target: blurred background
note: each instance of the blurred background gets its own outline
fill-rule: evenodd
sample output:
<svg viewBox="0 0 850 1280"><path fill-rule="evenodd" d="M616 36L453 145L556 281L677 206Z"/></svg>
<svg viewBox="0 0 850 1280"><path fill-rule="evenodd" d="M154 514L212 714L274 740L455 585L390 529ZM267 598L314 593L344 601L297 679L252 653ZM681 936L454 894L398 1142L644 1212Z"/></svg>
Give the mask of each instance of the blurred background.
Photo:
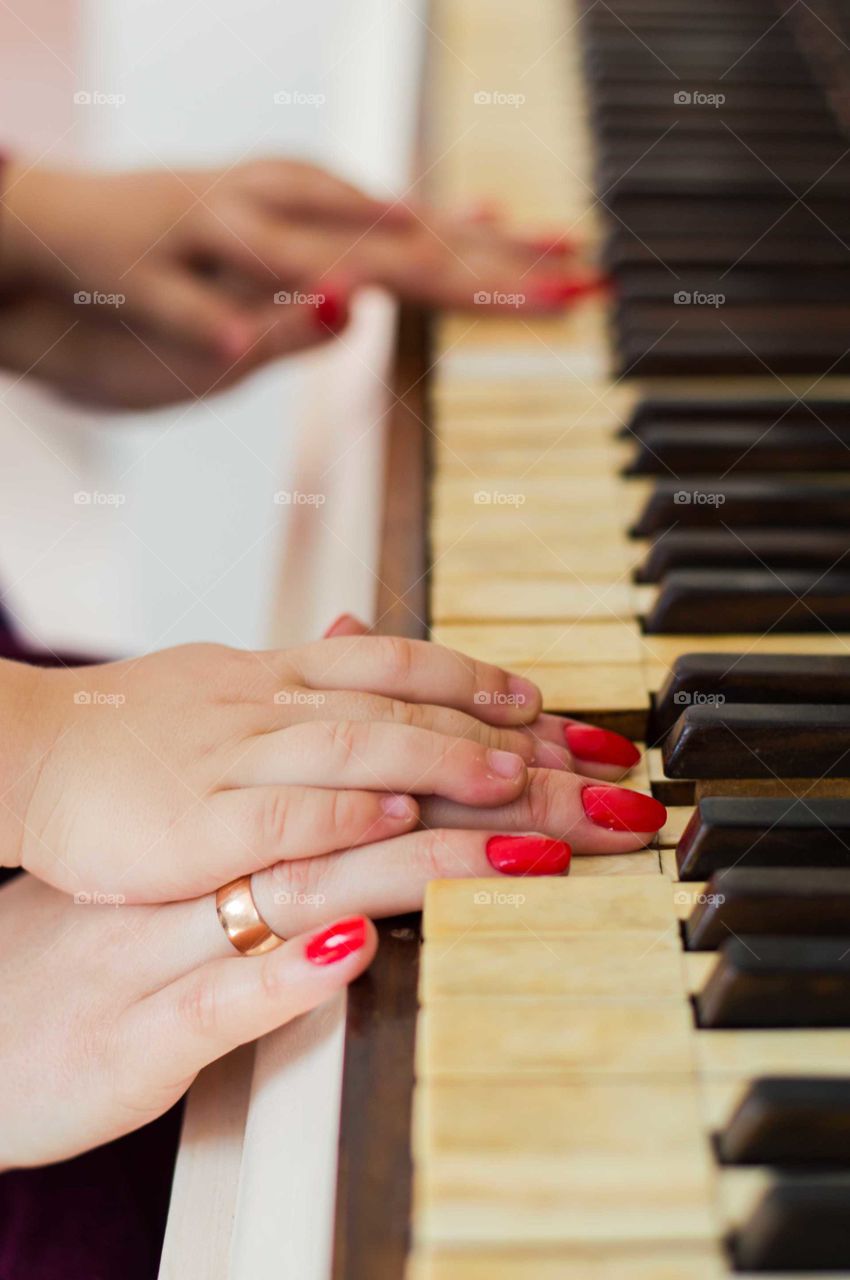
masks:
<svg viewBox="0 0 850 1280"><path fill-rule="evenodd" d="M312 531L339 543L338 529L358 528L358 509L375 514L373 483L380 454L379 408L361 400L387 361L393 316L388 301L366 299L342 343L315 355L279 363L220 396L143 414L107 414L64 405L30 376L0 380L0 580L14 624L32 645L113 656L202 638L255 647L268 643L282 575L296 551L292 511L274 503L274 495L305 464L305 450L321 448L328 501ZM416 0L313 0L9 0L0 0L0 149L46 163L114 168L229 164L268 153L310 158L386 196L404 190L414 147L422 23ZM348 545L343 564L345 596L319 568L287 596L274 639L298 639L341 608L367 608L373 585L370 563L372 532L366 520L362 547ZM119 501L81 507L72 500L77 490L119 495Z"/></svg>

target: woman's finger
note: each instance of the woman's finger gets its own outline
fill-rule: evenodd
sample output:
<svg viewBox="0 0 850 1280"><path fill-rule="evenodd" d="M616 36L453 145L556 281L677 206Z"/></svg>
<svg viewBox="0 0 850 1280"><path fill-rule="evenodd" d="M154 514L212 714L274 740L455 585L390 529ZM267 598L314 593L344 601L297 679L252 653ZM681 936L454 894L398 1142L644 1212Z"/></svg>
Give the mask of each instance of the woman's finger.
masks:
<svg viewBox="0 0 850 1280"><path fill-rule="evenodd" d="M375 197L334 174L313 165L290 161L265 160L247 167L241 178L247 189L272 211L290 216L324 217L330 220L364 225L385 220L392 225L406 224L414 217L413 210L403 199Z"/></svg>
<svg viewBox="0 0 850 1280"><path fill-rule="evenodd" d="M373 790L403 794L440 795L473 805L506 803L517 796L527 782L527 767L521 756L412 726L363 721L327 722L303 722L249 739L240 745L239 754L222 780L224 786L235 787L290 785Z"/></svg>
<svg viewBox="0 0 850 1280"><path fill-rule="evenodd" d="M570 848L566 843L537 834L443 829L427 829L299 865L289 863L277 865L254 876L252 886L257 909L272 929L286 935L312 926L318 919L332 917L342 910L382 917L421 909L426 884L433 879L504 875L515 876L560 875L570 867Z"/></svg>
<svg viewBox="0 0 850 1280"><path fill-rule="evenodd" d="M119 1020L117 1031L130 1093L142 1077L146 1093L181 1091L201 1068L240 1045L258 1038L324 1002L358 976L373 959L378 942L373 924L361 917L350 917L310 935L296 937L266 955L252 957L228 956L207 962L133 1005ZM167 1053L150 1054L151 1043L168 1045Z"/></svg>
<svg viewBox="0 0 850 1280"><path fill-rule="evenodd" d="M537 745L536 757L542 755L541 747L544 743L567 750L568 766L584 776L606 781L617 781L637 765L641 757L639 749L627 738L617 733L570 718L544 713L523 730ZM534 763L544 763L536 758Z"/></svg>
<svg viewBox="0 0 850 1280"><path fill-rule="evenodd" d="M515 801L498 809L470 808L430 796L420 803L422 821L429 826L494 829L497 825L504 831L538 830L551 837L568 841L576 853L593 854L623 853L635 850L648 843L666 821L665 807L652 797L627 788L598 783L568 772L534 769L529 772L528 786Z"/></svg>
<svg viewBox="0 0 850 1280"><path fill-rule="evenodd" d="M332 639L285 652L287 668L295 668L304 683L314 689L331 690L359 690L411 702L438 704L463 711L491 724L516 725L533 721L541 711L541 695L537 686L530 681L442 646L428 642L395 637L352 636Z"/></svg>

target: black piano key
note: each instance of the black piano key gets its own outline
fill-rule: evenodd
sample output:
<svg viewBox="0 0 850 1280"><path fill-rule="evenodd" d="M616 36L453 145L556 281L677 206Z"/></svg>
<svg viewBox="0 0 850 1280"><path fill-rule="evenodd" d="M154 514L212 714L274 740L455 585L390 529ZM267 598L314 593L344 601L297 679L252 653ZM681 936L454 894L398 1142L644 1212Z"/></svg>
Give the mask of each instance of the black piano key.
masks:
<svg viewBox="0 0 850 1280"><path fill-rule="evenodd" d="M672 728L685 707L693 705L720 705L734 703L765 703L850 704L850 655L755 654L690 653L678 656L664 685L657 695L652 718L653 737L657 740Z"/></svg>
<svg viewBox="0 0 850 1280"><path fill-rule="evenodd" d="M700 800L678 843L676 855L679 878L684 881L705 880L726 868L802 868L807 875L812 868L834 868L850 870L850 799L811 797L800 799L789 796L759 797L708 796Z"/></svg>
<svg viewBox="0 0 850 1280"><path fill-rule="evenodd" d="M673 529L665 531L650 545L646 557L636 571L636 581L643 583L658 583L669 574L680 569L715 569L818 570L821 574L836 567L846 567L850 572L850 531L811 530L747 529L743 536L730 529Z"/></svg>
<svg viewBox="0 0 850 1280"><path fill-rule="evenodd" d="M732 936L762 934L816 937L850 936L850 848L845 848L845 866L833 868L802 866L753 868L735 865L713 874L684 925L683 934L688 950L715 950Z"/></svg>
<svg viewBox="0 0 850 1280"><path fill-rule="evenodd" d="M694 399L670 398L647 398L640 401L633 412L624 434L638 436L646 429L656 425L674 423L704 423L717 424L726 421L745 423L761 423L766 427L775 423L825 425L839 432L850 432L850 401L823 398L804 400L776 399L736 399L709 397Z"/></svg>
<svg viewBox="0 0 850 1280"><path fill-rule="evenodd" d="M732 1249L736 1269L745 1272L841 1271L850 1268L850 1177L842 1175L812 1175L807 1177L783 1178L768 1189L748 1220L735 1234Z"/></svg>
<svg viewBox="0 0 850 1280"><path fill-rule="evenodd" d="M732 479L716 480L684 478L658 481L632 531L638 536L650 536L670 527L746 528L750 527L783 529L802 527L850 530L850 485L842 483L828 484L787 482L778 480L754 480Z"/></svg>
<svg viewBox="0 0 850 1280"><path fill-rule="evenodd" d="M753 1081L733 1114L716 1139L717 1154L723 1163L736 1165L823 1166L835 1165L850 1169L850 1077L763 1077Z"/></svg>
<svg viewBox="0 0 850 1280"><path fill-rule="evenodd" d="M850 935L822 938L761 935L740 935L728 938L719 951L717 962L703 988L694 999L699 1026L706 1029L757 1029L799 1027L850 1027Z"/></svg>
<svg viewBox="0 0 850 1280"><path fill-rule="evenodd" d="M725 423L721 420L705 422L669 422L646 427L639 438L635 453L627 469L627 474L670 476L713 474L717 476L791 472L850 471L850 433L839 434L834 428L813 424Z"/></svg>
<svg viewBox="0 0 850 1280"><path fill-rule="evenodd" d="M720 570L673 570L662 580L656 598L644 620L646 634L709 634L739 633L844 631L850 629L850 572L808 572L796 570L738 569Z"/></svg>
<svg viewBox="0 0 850 1280"><path fill-rule="evenodd" d="M687 706L663 743L662 754L665 773L672 778L758 778L765 777L814 778L850 776L850 706L733 704L717 706Z"/></svg>

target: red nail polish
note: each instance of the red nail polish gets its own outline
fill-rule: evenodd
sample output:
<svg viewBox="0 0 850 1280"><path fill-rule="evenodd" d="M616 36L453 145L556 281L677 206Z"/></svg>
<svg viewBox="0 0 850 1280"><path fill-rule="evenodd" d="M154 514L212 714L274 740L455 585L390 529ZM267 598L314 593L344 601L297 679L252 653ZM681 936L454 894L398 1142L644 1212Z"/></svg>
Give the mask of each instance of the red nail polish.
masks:
<svg viewBox="0 0 850 1280"><path fill-rule="evenodd" d="M571 857L571 847L564 842L534 835L494 835L487 841L486 850L488 861L497 871L507 875L552 875L561 874L569 868Z"/></svg>
<svg viewBox="0 0 850 1280"><path fill-rule="evenodd" d="M602 277L596 276L583 279L574 279L563 281L548 281L540 283L529 291L528 301L531 306L559 308L581 297L600 290L607 284Z"/></svg>
<svg viewBox="0 0 850 1280"><path fill-rule="evenodd" d="M334 332L340 331L344 326L348 318L347 301L342 295L332 290L325 290L316 306L316 315L319 326Z"/></svg>
<svg viewBox="0 0 850 1280"><path fill-rule="evenodd" d="M591 725L579 724L567 724L564 728L564 735L568 748L577 759L589 762L612 765L625 768L633 767L640 759L640 752L632 742L620 734Z"/></svg>
<svg viewBox="0 0 850 1280"><path fill-rule="evenodd" d="M353 917L338 922L312 937L305 946L305 957L316 965L325 965L336 962L358 950L364 945L366 938L366 920L362 917Z"/></svg>
<svg viewBox="0 0 850 1280"><path fill-rule="evenodd" d="M576 242L569 236L556 236L547 237L532 237L525 242L530 250L538 253L542 256L551 255L561 256L575 251L577 247Z"/></svg>
<svg viewBox="0 0 850 1280"><path fill-rule="evenodd" d="M337 630L345 624L352 623L359 625L354 616L348 613L341 613L329 626L323 634L323 638L330 638L334 636Z"/></svg>
<svg viewBox="0 0 850 1280"><path fill-rule="evenodd" d="M608 785L592 785L584 788L581 793L582 804L586 815L594 823L609 830L639 833L655 832L663 826L667 818L666 808L653 797L624 788Z"/></svg>

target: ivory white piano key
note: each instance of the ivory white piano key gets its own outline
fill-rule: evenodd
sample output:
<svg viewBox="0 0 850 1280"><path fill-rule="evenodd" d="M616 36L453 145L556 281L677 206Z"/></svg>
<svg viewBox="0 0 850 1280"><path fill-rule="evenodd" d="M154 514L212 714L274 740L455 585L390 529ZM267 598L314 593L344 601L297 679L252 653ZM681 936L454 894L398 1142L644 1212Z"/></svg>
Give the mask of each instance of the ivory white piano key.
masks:
<svg viewBox="0 0 850 1280"><path fill-rule="evenodd" d="M590 476L566 477L549 474L544 476L502 477L482 473L471 476L443 476L435 487L432 497L435 513L466 511L471 507L490 505L525 507L539 511L578 512L601 503L614 501L620 504L618 511L621 527L640 512L651 491L651 483L643 479L625 480L613 473Z"/></svg>
<svg viewBox="0 0 850 1280"><path fill-rule="evenodd" d="M563 581L548 579L501 579L497 577L472 580L447 579L435 572L431 590L431 614L440 624L457 621L568 621L633 619L636 611L636 590L627 582L583 582L565 577Z"/></svg>
<svg viewBox="0 0 850 1280"><path fill-rule="evenodd" d="M521 936L564 933L639 930L658 937L677 927L671 887L665 877L644 875L618 878L524 877L510 883L505 879L436 880L427 884L423 927L426 940L449 934L513 934Z"/></svg>
<svg viewBox="0 0 850 1280"><path fill-rule="evenodd" d="M639 670L628 666L597 666L587 664L580 666L559 667L535 666L528 667L526 674L536 682L542 691L545 708L550 711L570 712L579 718L590 718L602 712L633 713L639 717L647 712L649 705L648 695Z"/></svg>
<svg viewBox="0 0 850 1280"><path fill-rule="evenodd" d="M709 1078L716 1076L751 1078L761 1075L846 1075L850 1052L850 1031L842 1029L779 1029L765 1031L743 1030L698 1030L693 1033L694 1047L700 1074Z"/></svg>
<svg viewBox="0 0 850 1280"><path fill-rule="evenodd" d="M694 1064L694 1034L690 1006L685 1002L631 1002L538 998L467 999L459 997L426 1005L420 1012L416 1051L418 1078L438 1078L505 1076L579 1078L690 1073Z"/></svg>
<svg viewBox="0 0 850 1280"><path fill-rule="evenodd" d="M691 881L689 882L678 882L673 892L673 901L677 918L682 919L688 918L695 906L699 904L704 898L707 881Z"/></svg>
<svg viewBox="0 0 850 1280"><path fill-rule="evenodd" d="M468 1156L430 1161L417 1174L415 1193L414 1237L416 1244L512 1246L574 1241L711 1240L718 1236L709 1177L703 1159L675 1160L656 1150L655 1159L645 1158L640 1169L600 1157L573 1162L567 1157L512 1157L506 1174L499 1157Z"/></svg>
<svg viewBox="0 0 850 1280"><path fill-rule="evenodd" d="M527 668L536 664L601 666L626 665L638 670L641 637L638 625L633 620L575 623L565 626L556 623L438 624L432 628L432 640L496 665Z"/></svg>
<svg viewBox="0 0 850 1280"><path fill-rule="evenodd" d="M425 1003L452 996L602 996L628 1000L682 1000L681 952L679 938L673 931L648 936L646 931L631 933L584 933L535 936L530 930L525 936L483 938L476 933L430 940L422 947L420 975L420 1000Z"/></svg>
<svg viewBox="0 0 850 1280"><path fill-rule="evenodd" d="M668 1151L679 1158L707 1160L709 1153L702 1117L703 1101L697 1080L666 1079L662 1081L609 1079L578 1083L539 1081L533 1089L519 1089L513 1081L433 1080L417 1089L414 1111L414 1154L418 1161L484 1152L508 1159L514 1154L568 1154L580 1172L583 1161L597 1155L634 1161Z"/></svg>
<svg viewBox="0 0 850 1280"><path fill-rule="evenodd" d="M438 1247L417 1249L409 1262L406 1280L560 1280L724 1280L729 1274L725 1257L718 1243L706 1241L679 1243L630 1243L605 1242L589 1245L572 1242L562 1250L516 1249L505 1251L473 1249L451 1250Z"/></svg>
<svg viewBox="0 0 850 1280"><path fill-rule="evenodd" d="M667 821L662 829L658 832L657 841L659 847L663 849L675 849L679 842L686 827L694 812L694 806L669 806L667 810ZM642 762L646 764L648 776L648 765L645 755Z"/></svg>
<svg viewBox="0 0 850 1280"><path fill-rule="evenodd" d="M762 1168L726 1168L720 1174L717 1181L718 1213L726 1229L731 1230L745 1222L750 1217L758 1202L776 1179L774 1173Z"/></svg>
<svg viewBox="0 0 850 1280"><path fill-rule="evenodd" d="M434 510L431 528L431 539L434 561L438 562L461 541L468 547L489 547L497 564L501 546L514 544L519 539L527 540L531 545L534 541L557 542L571 529L581 528L583 537L606 539L622 535L623 522L612 499L600 505L590 505L580 509L539 509L531 503L506 505L500 502L471 503L462 509Z"/></svg>
<svg viewBox="0 0 850 1280"><path fill-rule="evenodd" d="M606 440L604 448L578 448L574 441L562 439L564 432L547 446L482 451L469 449L458 449L456 445L437 444L435 478L438 485L444 480L475 473L494 478L509 478L513 482L526 477L555 476L614 477L626 465L633 450L626 442Z"/></svg>
<svg viewBox="0 0 850 1280"><path fill-rule="evenodd" d="M716 952L686 952L683 957L686 988L690 994L695 994L702 989L718 963L718 956ZM681 886L677 889L676 897L684 896L683 890Z"/></svg>
<svg viewBox="0 0 850 1280"><path fill-rule="evenodd" d="M676 855L674 849L660 849L661 870L664 876L675 882L679 882L678 870L676 862Z"/></svg>
<svg viewBox="0 0 850 1280"><path fill-rule="evenodd" d="M548 578L563 580L629 581L629 568L636 564L632 546L625 538L611 538L577 549L566 540L548 539L544 542L533 535L501 547L498 559L499 578L526 577ZM475 545L467 547L463 536L432 569L432 574L442 581L479 580L490 575L494 568L492 551Z"/></svg>
<svg viewBox="0 0 850 1280"><path fill-rule="evenodd" d="M573 855L569 874L571 878L582 877L645 875L659 876L659 863L657 851L647 849L638 852L618 855Z"/></svg>
<svg viewBox="0 0 850 1280"><path fill-rule="evenodd" d="M644 636L643 641L646 663L669 669L680 655L688 653L807 654L850 654L850 635L808 633L804 635L788 634L745 635L694 635L668 636L657 634Z"/></svg>

